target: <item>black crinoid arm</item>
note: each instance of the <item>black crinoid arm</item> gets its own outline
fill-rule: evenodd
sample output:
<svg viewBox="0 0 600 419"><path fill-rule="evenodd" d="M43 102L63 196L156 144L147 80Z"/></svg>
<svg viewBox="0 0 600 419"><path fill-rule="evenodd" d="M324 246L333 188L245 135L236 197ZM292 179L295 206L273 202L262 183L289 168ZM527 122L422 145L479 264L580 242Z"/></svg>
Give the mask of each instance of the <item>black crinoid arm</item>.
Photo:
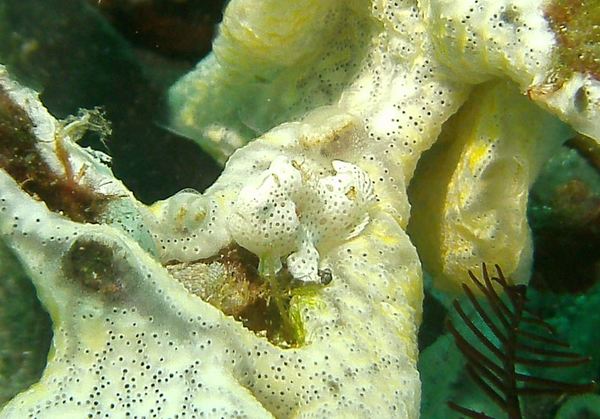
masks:
<svg viewBox="0 0 600 419"><path fill-rule="evenodd" d="M528 311L526 305L526 285L512 285L509 279L505 278L500 267L495 265L496 275L490 275L485 264L482 264L482 278L478 278L473 272L469 271L469 277L472 283L480 292L482 297L478 298L472 288L466 284L462 285L464 292L475 313L473 320L457 300L452 303L458 318L466 327L462 333L451 320L447 320L447 326L459 349L466 358L466 369L468 374L486 396L499 406L509 419L522 418L521 397L527 395L550 395L579 394L594 391L595 383L576 384L551 379L524 371L573 367L587 363L591 359L569 351L569 344L553 337L554 329L541 318ZM467 417L476 418L490 418L486 414L449 402L449 407ZM477 315L482 321L475 320Z"/></svg>

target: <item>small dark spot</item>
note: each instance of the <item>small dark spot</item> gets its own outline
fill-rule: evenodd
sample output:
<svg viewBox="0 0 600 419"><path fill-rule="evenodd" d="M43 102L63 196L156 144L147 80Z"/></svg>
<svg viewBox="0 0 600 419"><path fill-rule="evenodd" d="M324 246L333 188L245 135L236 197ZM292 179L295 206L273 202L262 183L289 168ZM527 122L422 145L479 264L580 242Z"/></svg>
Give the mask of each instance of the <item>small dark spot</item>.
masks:
<svg viewBox="0 0 600 419"><path fill-rule="evenodd" d="M588 97L588 92L586 88L587 87L582 86L575 92L574 104L578 112L582 112L586 110L588 107L589 102Z"/></svg>
<svg viewBox="0 0 600 419"><path fill-rule="evenodd" d="M326 269L319 269L317 273L321 281L322 286L323 285L328 285L332 280L333 279L331 270L328 268L324 268Z"/></svg>
<svg viewBox="0 0 600 419"><path fill-rule="evenodd" d="M115 249L109 245L95 241L89 238L81 238L75 241L63 259L62 267L67 277L79 283L87 289L104 295L113 297L120 294L123 289L123 284L118 280L123 273L119 267L115 257Z"/></svg>
<svg viewBox="0 0 600 419"><path fill-rule="evenodd" d="M500 20L506 23L510 24L514 24L519 18L519 14L516 10L512 9L508 9L510 10L503 11L500 15Z"/></svg>

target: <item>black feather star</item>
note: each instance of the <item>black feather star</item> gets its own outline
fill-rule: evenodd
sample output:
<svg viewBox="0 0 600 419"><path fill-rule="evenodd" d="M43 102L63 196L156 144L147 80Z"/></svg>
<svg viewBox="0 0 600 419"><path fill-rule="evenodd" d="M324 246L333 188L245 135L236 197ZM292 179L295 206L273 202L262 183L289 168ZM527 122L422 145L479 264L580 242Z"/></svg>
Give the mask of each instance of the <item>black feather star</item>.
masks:
<svg viewBox="0 0 600 419"><path fill-rule="evenodd" d="M490 308L486 311L469 286L462 284L464 291L471 304L486 326L487 331L477 326L467 315L458 301L454 301L454 308L461 319L476 338L487 350L483 351L478 349L456 329L450 320L447 321L447 328L453 336L458 347L467 360L466 368L469 375L488 397L504 411L509 419L522 419L520 396L527 395L556 394L579 394L594 391L595 383L575 384L553 380L519 372L519 366L549 368L565 368L588 363L590 359L568 351L569 345L552 337L554 330L550 325L526 309L526 287L522 285L511 285L504 276L499 266L495 265L497 276L490 277L484 263L482 269L483 282L469 270L469 278L481 292ZM449 407L469 418L491 418L485 414L448 402ZM495 290L494 283L503 290L508 299L508 305ZM522 330L524 324L530 325L534 332ZM496 343L489 339L486 335L494 335Z"/></svg>

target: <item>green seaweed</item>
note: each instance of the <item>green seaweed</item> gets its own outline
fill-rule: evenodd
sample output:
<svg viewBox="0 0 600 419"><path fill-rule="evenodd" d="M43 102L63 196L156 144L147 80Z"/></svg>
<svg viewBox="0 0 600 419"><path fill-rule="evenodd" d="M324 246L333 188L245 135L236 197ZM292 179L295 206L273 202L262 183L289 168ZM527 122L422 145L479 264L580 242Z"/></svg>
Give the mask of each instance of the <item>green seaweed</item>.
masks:
<svg viewBox="0 0 600 419"><path fill-rule="evenodd" d="M44 310L37 298L35 290L29 278L20 265L17 259L6 245L0 241L0 299L1 303L0 308L0 407L7 403L11 398L37 381L40 377L46 365L46 361L52 338L51 323L49 316Z"/></svg>

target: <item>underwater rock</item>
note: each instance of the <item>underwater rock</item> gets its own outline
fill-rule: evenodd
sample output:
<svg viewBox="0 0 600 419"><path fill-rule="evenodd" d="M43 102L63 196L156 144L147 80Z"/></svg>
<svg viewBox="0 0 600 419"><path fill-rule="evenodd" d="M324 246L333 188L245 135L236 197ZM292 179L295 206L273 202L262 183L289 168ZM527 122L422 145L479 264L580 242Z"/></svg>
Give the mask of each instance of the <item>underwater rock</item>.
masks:
<svg viewBox="0 0 600 419"><path fill-rule="evenodd" d="M551 157L544 167L539 179L533 187L528 212L528 216L532 228L535 247L534 267L536 271L531 283L536 289L551 291L558 293L579 293L587 291L596 283L600 281L600 173L597 168L591 165L586 155L582 155L580 148L573 149L570 141Z"/></svg>
<svg viewBox="0 0 600 419"><path fill-rule="evenodd" d="M90 5L99 8L122 34L127 39L143 48L176 58L196 61L210 51L216 25L222 19L222 10L226 0L216 0L199 2L175 0L105 0L101 1L89 0Z"/></svg>

